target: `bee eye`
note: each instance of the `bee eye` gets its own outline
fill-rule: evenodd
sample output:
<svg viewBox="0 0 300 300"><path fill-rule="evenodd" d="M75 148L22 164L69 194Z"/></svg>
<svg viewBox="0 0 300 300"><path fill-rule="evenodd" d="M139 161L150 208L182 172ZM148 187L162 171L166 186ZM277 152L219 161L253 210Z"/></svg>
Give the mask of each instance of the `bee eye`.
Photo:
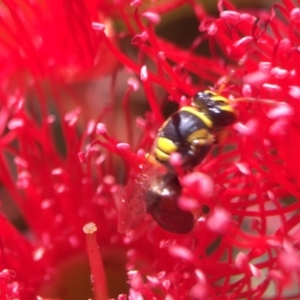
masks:
<svg viewBox="0 0 300 300"><path fill-rule="evenodd" d="M213 92L209 91L206 92L206 93L208 97L211 97L216 96Z"/></svg>
<svg viewBox="0 0 300 300"><path fill-rule="evenodd" d="M225 101L221 100L218 100L214 102L219 106L226 106L229 104Z"/></svg>

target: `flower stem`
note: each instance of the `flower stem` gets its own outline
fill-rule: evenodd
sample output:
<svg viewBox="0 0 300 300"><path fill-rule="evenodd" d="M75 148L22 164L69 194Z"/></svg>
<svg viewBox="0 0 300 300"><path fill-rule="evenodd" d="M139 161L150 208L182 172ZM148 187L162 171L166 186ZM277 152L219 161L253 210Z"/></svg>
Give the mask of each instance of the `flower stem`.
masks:
<svg viewBox="0 0 300 300"><path fill-rule="evenodd" d="M86 235L87 253L92 276L92 282L94 294L94 300L104 300L108 299L107 291L107 287L105 274L102 260L96 238L96 234L97 228L95 223L90 222L84 225L83 230Z"/></svg>

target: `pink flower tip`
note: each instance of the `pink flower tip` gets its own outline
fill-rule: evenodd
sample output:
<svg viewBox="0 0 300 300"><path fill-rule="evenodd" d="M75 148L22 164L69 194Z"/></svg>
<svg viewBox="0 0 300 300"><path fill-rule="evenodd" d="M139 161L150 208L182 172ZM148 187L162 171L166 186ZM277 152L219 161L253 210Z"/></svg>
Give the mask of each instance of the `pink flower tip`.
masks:
<svg viewBox="0 0 300 300"><path fill-rule="evenodd" d="M290 21L294 23L298 23L299 25L300 21L300 8L296 7L292 9L290 13Z"/></svg>
<svg viewBox="0 0 300 300"><path fill-rule="evenodd" d="M207 285L201 283L197 283L191 288L190 292L190 296L194 299L196 299L203 300L208 299L208 290Z"/></svg>
<svg viewBox="0 0 300 300"><path fill-rule="evenodd" d="M246 13L241 13L240 16L240 20L242 20L248 22L250 24L254 24L257 19L256 17L250 14Z"/></svg>
<svg viewBox="0 0 300 300"><path fill-rule="evenodd" d="M206 279L205 275L201 270L197 269L195 270L195 274L197 277L198 281L205 283L206 283Z"/></svg>
<svg viewBox="0 0 300 300"><path fill-rule="evenodd" d="M294 98L298 100L300 99L300 86L289 86L289 95Z"/></svg>
<svg viewBox="0 0 300 300"><path fill-rule="evenodd" d="M204 173L197 172L193 172L183 177L181 182L182 186L187 188L191 191L194 191L199 195L203 197L210 197L213 195L214 191L214 183L211 177L208 175Z"/></svg>
<svg viewBox="0 0 300 300"><path fill-rule="evenodd" d="M290 252L284 251L283 251L279 254L278 259L278 264L282 270L283 272L288 273L295 271L297 271L297 273L300 269L299 259L300 257L298 253L289 251Z"/></svg>
<svg viewBox="0 0 300 300"><path fill-rule="evenodd" d="M166 57L165 52L161 51L158 52L158 57L162 60L166 60Z"/></svg>
<svg viewBox="0 0 300 300"><path fill-rule="evenodd" d="M168 249L169 253L173 256L181 259L187 261L193 261L195 257L194 258L194 253L189 249L185 247L177 245L171 245Z"/></svg>
<svg viewBox="0 0 300 300"><path fill-rule="evenodd" d="M161 18L160 17L157 13L152 12L148 11L145 12L141 14L141 15L146 18L155 25L157 25L160 21Z"/></svg>
<svg viewBox="0 0 300 300"><path fill-rule="evenodd" d="M139 83L137 79L132 77L131 77L127 80L127 84L134 90L132 91L137 91L139 88Z"/></svg>
<svg viewBox="0 0 300 300"><path fill-rule="evenodd" d="M9 130L12 130L18 128L23 127L24 123L23 119L15 118L16 119L11 119L11 122L10 120L7 126Z"/></svg>
<svg viewBox="0 0 300 300"><path fill-rule="evenodd" d="M279 102L277 106L271 109L267 114L267 115L270 119L274 119L286 117L290 117L294 115L294 111L293 107L288 104L284 102Z"/></svg>
<svg viewBox="0 0 300 300"><path fill-rule="evenodd" d="M149 38L149 34L145 31L144 30L141 34L137 34L132 38L132 42L130 42L134 45L139 45L139 43L141 43L142 41L142 43L147 41Z"/></svg>
<svg viewBox="0 0 300 300"><path fill-rule="evenodd" d="M287 70L282 68L277 67L273 67L275 68L272 68L270 72L275 78L279 79L283 79L287 77L288 75L289 74Z"/></svg>
<svg viewBox="0 0 300 300"><path fill-rule="evenodd" d="M102 135L107 133L107 129L105 124L101 123L98 123L96 126L96 132L98 135Z"/></svg>
<svg viewBox="0 0 300 300"><path fill-rule="evenodd" d="M148 78L148 71L146 66L144 66L146 65L142 66L140 73L140 78L142 81L146 81Z"/></svg>
<svg viewBox="0 0 300 300"><path fill-rule="evenodd" d="M163 280L162 284L165 289L167 290L171 287L169 286L171 285L170 280Z"/></svg>
<svg viewBox="0 0 300 300"><path fill-rule="evenodd" d="M270 126L269 131L271 135L277 136L281 135L282 136L287 134L287 130L288 120L286 119L281 119L277 120Z"/></svg>
<svg viewBox="0 0 300 300"><path fill-rule="evenodd" d="M3 269L0 273L0 279L9 280L16 277L16 275L15 271L14 271L10 269Z"/></svg>
<svg viewBox="0 0 300 300"><path fill-rule="evenodd" d="M54 115L48 115L46 121L48 124L53 124L55 122L56 118Z"/></svg>
<svg viewBox="0 0 300 300"><path fill-rule="evenodd" d="M286 276L280 271L278 270L272 269L274 270L270 270L269 275L270 278L278 282L279 283L281 284L279 285L285 284L283 283L287 281L287 280Z"/></svg>
<svg viewBox="0 0 300 300"><path fill-rule="evenodd" d="M292 47L292 42L287 38L285 38L281 40L278 45L278 54L285 54L285 55L289 53Z"/></svg>
<svg viewBox="0 0 300 300"><path fill-rule="evenodd" d="M141 117L137 117L136 120L136 126L140 128L144 128L146 127L146 123L147 124L145 119Z"/></svg>
<svg viewBox="0 0 300 300"><path fill-rule="evenodd" d="M244 253L243 252L239 252L236 257L235 261L235 265L238 269L243 270L247 267L248 267L249 259L249 257Z"/></svg>
<svg viewBox="0 0 300 300"><path fill-rule="evenodd" d="M149 39L149 35L147 31L143 31L140 35L141 40L144 42L145 42Z"/></svg>
<svg viewBox="0 0 300 300"><path fill-rule="evenodd" d="M282 90L281 86L277 85L278 84L264 83L262 87L263 87L263 89L269 92L273 93L277 93L281 91Z"/></svg>
<svg viewBox="0 0 300 300"><path fill-rule="evenodd" d="M123 150L127 150L130 149L130 145L127 143L119 143L116 145L117 149Z"/></svg>
<svg viewBox="0 0 300 300"><path fill-rule="evenodd" d="M103 179L103 183L109 186L110 186L114 185L116 181L114 176L110 175L105 175Z"/></svg>
<svg viewBox="0 0 300 300"><path fill-rule="evenodd" d="M220 15L221 18L226 20L227 21L236 22L238 21L240 17L240 13L236 11L228 10L221 12Z"/></svg>
<svg viewBox="0 0 300 300"><path fill-rule="evenodd" d="M42 259L46 250L45 247L39 247L35 249L33 253L33 257L34 261L38 261Z"/></svg>
<svg viewBox="0 0 300 300"><path fill-rule="evenodd" d="M81 109L82 108L78 107L73 110L65 114L64 119L68 124L70 126L72 126L77 122L79 114L81 113Z"/></svg>
<svg viewBox="0 0 300 300"><path fill-rule="evenodd" d="M60 175L64 173L64 169L60 168L56 168L51 171L51 175Z"/></svg>
<svg viewBox="0 0 300 300"><path fill-rule="evenodd" d="M245 98L253 96L252 95L252 89L251 85L247 84L243 84L242 89L242 94Z"/></svg>
<svg viewBox="0 0 300 300"><path fill-rule="evenodd" d="M242 174L246 175L250 175L251 173L251 171L248 164L246 163L238 162L240 163L236 163L236 166Z"/></svg>
<svg viewBox="0 0 300 300"><path fill-rule="evenodd" d="M260 278L262 275L261 271L254 265L253 264L249 264L249 268L251 272L252 275L257 278Z"/></svg>
<svg viewBox="0 0 300 300"><path fill-rule="evenodd" d="M88 235L90 234L94 234L97 230L97 227L95 223L91 222L87 223L83 226L83 232Z"/></svg>
<svg viewBox="0 0 300 300"><path fill-rule="evenodd" d="M96 123L94 120L90 120L88 123L86 132L87 132L88 135L91 135L94 131Z"/></svg>
<svg viewBox="0 0 300 300"><path fill-rule="evenodd" d="M243 77L243 82L246 83L253 85L257 84L261 84L265 82L265 81L269 79L270 75L269 73L264 71L259 70L251 73L247 74Z"/></svg>
<svg viewBox="0 0 300 300"><path fill-rule="evenodd" d="M79 159L80 163L84 163L83 164L87 163L86 153L85 155L85 153L81 151L82 152L80 152L77 154Z"/></svg>
<svg viewBox="0 0 300 300"><path fill-rule="evenodd" d="M253 37L249 36L245 36L247 37L244 37L240 39L233 44L233 47L238 48L247 46L251 41L252 43Z"/></svg>
<svg viewBox="0 0 300 300"><path fill-rule="evenodd" d="M141 1L139 0L134 0L130 2L130 6L141 6Z"/></svg>
<svg viewBox="0 0 300 300"><path fill-rule="evenodd" d="M190 103L187 102L189 102L186 96L182 95L184 96L181 96L180 101L180 107L185 106L186 106Z"/></svg>
<svg viewBox="0 0 300 300"><path fill-rule="evenodd" d="M28 162L24 159L18 156L17 155L14 159L14 163L19 167L26 168L28 168Z"/></svg>
<svg viewBox="0 0 300 300"><path fill-rule="evenodd" d="M182 155L180 153L174 152L176 153L172 153L170 156L170 160L169 161L172 166L176 167L180 167L182 164Z"/></svg>
<svg viewBox="0 0 300 300"><path fill-rule="evenodd" d="M92 28L95 30L100 31L104 31L105 29L105 25L101 23L97 22L92 22Z"/></svg>
<svg viewBox="0 0 300 300"><path fill-rule="evenodd" d="M189 211L191 212L195 211L199 209L201 205L197 199L191 197L181 196L178 199L178 207L183 210L185 211Z"/></svg>
<svg viewBox="0 0 300 300"><path fill-rule="evenodd" d="M137 154L138 157L140 157L144 158L146 155L146 153L144 149L138 149Z"/></svg>
<svg viewBox="0 0 300 300"><path fill-rule="evenodd" d="M229 229L231 221L231 214L226 210L220 207L216 207L213 211L211 215L207 220L206 224L208 228L209 229L214 232L221 233L225 233Z"/></svg>
<svg viewBox="0 0 300 300"><path fill-rule="evenodd" d="M271 71L272 67L272 63L267 61L263 61L259 63L258 66L259 70L263 72L267 72Z"/></svg>
<svg viewBox="0 0 300 300"><path fill-rule="evenodd" d="M131 287L132 287L137 290L141 288L143 284L143 280L141 276L137 271L134 276L133 274L131 278L130 276L130 283Z"/></svg>
<svg viewBox="0 0 300 300"><path fill-rule="evenodd" d="M258 120L256 119L250 119L247 123L243 124L239 122L235 124L234 124L233 128L238 132L243 135L247 136L251 136L255 134L258 128Z"/></svg>

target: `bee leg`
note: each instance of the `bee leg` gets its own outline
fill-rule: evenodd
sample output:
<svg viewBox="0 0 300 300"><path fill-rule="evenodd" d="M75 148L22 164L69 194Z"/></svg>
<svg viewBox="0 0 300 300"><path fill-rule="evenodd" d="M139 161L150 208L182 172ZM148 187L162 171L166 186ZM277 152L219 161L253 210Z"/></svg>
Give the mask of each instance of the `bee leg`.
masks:
<svg viewBox="0 0 300 300"><path fill-rule="evenodd" d="M191 141L190 145L188 150L183 153L182 154L183 160L182 167L186 170L191 170L201 162L206 156L209 151L210 151L211 147L215 142L214 136L210 134L209 134L202 138L197 138Z"/></svg>
<svg viewBox="0 0 300 300"><path fill-rule="evenodd" d="M191 147L197 148L203 146L210 146L216 142L214 135L210 134L209 133L206 137L202 138L198 138L194 139L191 143Z"/></svg>
<svg viewBox="0 0 300 300"><path fill-rule="evenodd" d="M226 139L227 140L230 134L230 131L227 129L224 129L220 130L221 131L215 133L215 137L216 143L221 144L219 143L223 143Z"/></svg>

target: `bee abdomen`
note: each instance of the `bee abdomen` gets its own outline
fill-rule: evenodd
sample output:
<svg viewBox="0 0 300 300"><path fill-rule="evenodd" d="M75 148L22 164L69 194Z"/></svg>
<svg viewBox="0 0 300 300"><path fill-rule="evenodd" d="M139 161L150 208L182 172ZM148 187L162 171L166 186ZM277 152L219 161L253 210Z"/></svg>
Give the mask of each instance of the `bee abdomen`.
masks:
<svg viewBox="0 0 300 300"><path fill-rule="evenodd" d="M168 173L158 178L153 183L149 191L146 195L147 211L160 226L164 229L170 232L182 234L190 232L194 226L194 218L193 214L187 211L181 210L178 206L177 200L180 195L181 191L181 186L179 182L178 177L173 173Z"/></svg>
<svg viewBox="0 0 300 300"><path fill-rule="evenodd" d="M213 136L211 133L211 128L212 124L205 114L202 113L191 107L183 107L181 110L173 114L165 123L161 128L154 143L153 153L156 160L161 163L169 165L170 155L175 152L178 152L182 157L182 167L185 169L192 169L202 161L210 149L210 148L214 141Z"/></svg>

